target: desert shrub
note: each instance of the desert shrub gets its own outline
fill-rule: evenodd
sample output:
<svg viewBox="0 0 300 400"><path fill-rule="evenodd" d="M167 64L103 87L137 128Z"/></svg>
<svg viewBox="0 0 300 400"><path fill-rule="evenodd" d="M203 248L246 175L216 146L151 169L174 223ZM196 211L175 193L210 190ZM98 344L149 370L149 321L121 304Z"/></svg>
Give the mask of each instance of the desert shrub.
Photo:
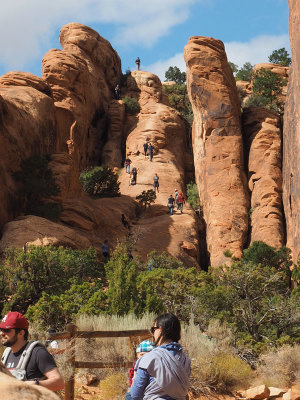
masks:
<svg viewBox="0 0 300 400"><path fill-rule="evenodd" d="M253 66L250 62L246 62L237 72L235 76L235 78L238 82L238 80L244 81L248 81L250 82L252 77L253 71Z"/></svg>
<svg viewBox="0 0 300 400"><path fill-rule="evenodd" d="M125 106L125 111L130 114L133 115L134 115L140 112L140 106L138 100L134 98L128 96L124 96L126 97L122 98L123 102Z"/></svg>
<svg viewBox="0 0 300 400"><path fill-rule="evenodd" d="M103 277L103 267L98 263L95 250L91 248L87 250L73 250L60 247L56 248L53 246L44 247L40 246L27 246L25 250L19 249L9 249L7 250L4 262L0 269L5 277L8 290L6 292L7 300L2 311L3 313L12 309L25 313L28 307L36 303L44 292L50 295L58 295L69 289L72 283L79 282L88 277L90 278Z"/></svg>
<svg viewBox="0 0 300 400"><path fill-rule="evenodd" d="M269 386L284 387L289 387L294 384L300 383L300 346L298 345L291 346L285 345L279 349L271 351L265 354L260 357L260 364L257 371L258 374L265 384Z"/></svg>
<svg viewBox="0 0 300 400"><path fill-rule="evenodd" d="M254 94L250 96L249 96L245 102L243 106L243 108L256 107L260 107L264 108L267 107L268 103L269 103L267 98L266 97L261 95Z"/></svg>
<svg viewBox="0 0 300 400"><path fill-rule="evenodd" d="M285 48L281 48L277 50L274 50L268 58L271 63L279 64L283 66L290 66L292 60L291 59L289 54Z"/></svg>
<svg viewBox="0 0 300 400"><path fill-rule="evenodd" d="M83 187L84 191L88 193L90 196L98 198L107 197L116 197L120 196L118 177L111 169L107 167L103 167L99 166L94 168L83 171L80 175L80 181Z"/></svg>
<svg viewBox="0 0 300 400"><path fill-rule="evenodd" d="M107 376L104 380L102 380L100 384L101 392L102 396L104 400L109 400L113 399L118 400L123 400L125 396L126 392L128 388L128 379L125 373L119 372L117 372Z"/></svg>
<svg viewBox="0 0 300 400"><path fill-rule="evenodd" d="M33 322L42 321L45 327L50 326L54 327L56 329L61 329L68 323L74 320L76 316L83 313L89 315L89 314L98 315L106 310L106 297L101 284L98 280L90 282L84 282L80 284L73 284L70 288L60 295L51 295L44 292L42 296L34 306L29 307L27 314L28 319Z"/></svg>
<svg viewBox="0 0 300 400"><path fill-rule="evenodd" d="M136 198L142 206L147 207L147 204L150 208L151 203L154 203L156 198L156 194L154 190L153 189L149 189L151 190L143 191L142 192L140 195L136 196Z"/></svg>
<svg viewBox="0 0 300 400"><path fill-rule="evenodd" d="M196 183L190 182L187 186L187 200L188 202L194 210L199 210L200 208L200 202L198 190Z"/></svg>
<svg viewBox="0 0 300 400"><path fill-rule="evenodd" d="M20 183L18 194L19 196L19 200L23 205L25 213L35 215L54 220L57 220L61 214L62 208L61 204L54 202L48 202L45 200L50 198L49 197L57 195L60 191L53 177L51 169L48 167L49 159L47 156L34 155L29 158L21 162L20 170L16 171L13 175L16 181Z"/></svg>
<svg viewBox="0 0 300 400"><path fill-rule="evenodd" d="M163 85L163 91L168 97L170 105L180 112L181 116L191 125L193 120L193 112L191 104L188 96L186 84L180 84L178 83L174 85Z"/></svg>

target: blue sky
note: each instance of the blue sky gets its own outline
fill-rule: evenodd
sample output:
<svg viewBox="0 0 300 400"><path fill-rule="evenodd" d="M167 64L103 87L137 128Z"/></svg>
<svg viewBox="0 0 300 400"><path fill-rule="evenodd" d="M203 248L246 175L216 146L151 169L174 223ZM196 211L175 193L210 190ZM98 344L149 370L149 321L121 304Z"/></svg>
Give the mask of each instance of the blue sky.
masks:
<svg viewBox="0 0 300 400"><path fill-rule="evenodd" d="M225 45L228 59L241 67L247 60L254 64L268 61L268 56L273 50L284 47L290 52L288 33L288 0L84 0L9 0L1 5L0 26L0 75L12 70L26 71L41 75L41 59L50 48L60 48L58 37L60 28L65 24L71 22L79 22L93 28L102 36L109 40L121 58L123 72L128 68L135 69L135 60L138 55L141 60L141 68L157 74L164 80L164 72L171 66L177 65L181 70L185 70L183 55L183 49L191 36L207 36L222 40Z"/></svg>

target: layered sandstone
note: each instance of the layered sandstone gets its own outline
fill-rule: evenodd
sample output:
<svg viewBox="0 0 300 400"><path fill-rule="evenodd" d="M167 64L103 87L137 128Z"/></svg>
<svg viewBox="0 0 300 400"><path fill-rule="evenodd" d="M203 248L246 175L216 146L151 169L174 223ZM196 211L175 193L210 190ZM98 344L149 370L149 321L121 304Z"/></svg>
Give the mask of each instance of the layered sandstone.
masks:
<svg viewBox="0 0 300 400"><path fill-rule="evenodd" d="M289 20L290 38L292 57L292 65L290 73L287 99L285 107L283 134L283 201L286 221L287 241L287 246L292 249L294 260L298 257L300 250L300 178L299 172L300 156L300 57L300 33L299 29L300 23L300 5L298 1L294 0L289 0Z"/></svg>
<svg viewBox="0 0 300 400"><path fill-rule="evenodd" d="M251 228L251 244L255 241L263 241L275 248L281 248L284 244L284 231L282 207L282 176L281 169L282 159L281 155L282 149L281 142L280 119L279 115L263 108L246 108L243 113L243 127L248 155L248 183L251 194L251 206L250 210Z"/></svg>
<svg viewBox="0 0 300 400"><path fill-rule="evenodd" d="M194 114L193 131L193 147L195 167L195 174L207 229L207 245L210 256L211 265L215 266L225 261L224 251L229 250L237 258L241 257L243 246L247 237L248 223L248 199L243 157L243 148L240 119L240 109L236 86L232 71L228 63L223 43L215 39L197 36L191 38L185 48L184 53L187 69L187 87Z"/></svg>
<svg viewBox="0 0 300 400"><path fill-rule="evenodd" d="M186 133L184 123L179 113L174 109L162 103L162 84L157 76L145 71L134 71L128 79L126 90L133 97L138 98L141 108L140 112L136 118L136 125L128 133L126 144L126 153L132 161L131 167L135 166L138 170L137 177L137 184L129 187L129 175L123 170L120 176L121 186L121 193L134 198L144 190L153 189L153 174L158 173L160 187L154 204L142 214L140 219L133 229L132 236L136 238L135 251L144 258L151 250L165 251L183 260L189 265L198 265L198 240L197 225L195 214L189 205L185 205L183 215L175 210L173 217L169 215L167 205L170 194L174 194L174 189L184 192L185 186L185 158L189 158L186 148ZM154 155L152 163L143 153L143 145L146 141L154 146Z"/></svg>

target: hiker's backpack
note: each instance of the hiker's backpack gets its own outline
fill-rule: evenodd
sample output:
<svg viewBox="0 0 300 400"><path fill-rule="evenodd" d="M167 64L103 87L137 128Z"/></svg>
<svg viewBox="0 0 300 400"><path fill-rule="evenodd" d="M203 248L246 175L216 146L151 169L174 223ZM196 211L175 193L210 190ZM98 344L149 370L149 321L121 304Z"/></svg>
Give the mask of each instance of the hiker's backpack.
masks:
<svg viewBox="0 0 300 400"><path fill-rule="evenodd" d="M38 341L31 341L33 342L28 342L23 352L15 369L10 370L10 373L16 378L21 381L25 381L26 379L26 367L30 358L33 349L37 344L41 345L42 344ZM5 366L11 351L11 347L7 347L9 348L6 348L1 359L2 362Z"/></svg>

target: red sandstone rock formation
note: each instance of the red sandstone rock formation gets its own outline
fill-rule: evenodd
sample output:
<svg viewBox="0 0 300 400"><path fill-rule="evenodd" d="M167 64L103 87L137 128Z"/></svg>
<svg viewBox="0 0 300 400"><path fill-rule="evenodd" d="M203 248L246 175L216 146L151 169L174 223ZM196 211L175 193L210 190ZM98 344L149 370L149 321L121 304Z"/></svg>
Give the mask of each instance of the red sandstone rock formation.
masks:
<svg viewBox="0 0 300 400"><path fill-rule="evenodd" d="M284 234L282 208L282 185L281 162L281 143L280 120L279 115L263 108L249 108L244 110L243 115L243 128L245 136L245 143L249 154L248 165L248 170L249 188L251 192L251 207L250 211L251 227L251 244L255 241L263 241L276 248L281 248L284 244Z"/></svg>
<svg viewBox="0 0 300 400"><path fill-rule="evenodd" d="M137 124L129 133L126 143L126 152L132 161L132 165L138 169L137 182L136 186L129 186L129 175L123 170L120 178L121 184L120 188L122 193L134 198L144 190L153 189L153 177L156 172L159 177L160 188L154 205L145 212L134 229L134 234L137 238L135 249L137 253L144 257L152 250L165 251L184 260L188 265L197 265L198 249L197 225L194 212L187 204L184 208L184 214L179 214L176 210L173 216L168 215L167 202L171 192L174 196L174 189L184 192L185 185L184 174L185 159L187 154L185 150L185 126L180 114L174 109L162 103L162 84L157 76L144 71L133 71L128 80L127 89L131 96L139 99L141 110L137 117ZM143 145L146 141L154 146L153 163L144 158Z"/></svg>
<svg viewBox="0 0 300 400"><path fill-rule="evenodd" d="M283 200L287 229L287 246L292 249L294 260L298 257L300 250L300 179L299 171L300 159L300 144L299 140L300 136L300 32L299 28L300 24L300 3L296 0L289 0L289 23L292 58L292 65L290 74L287 99L285 107L283 135Z"/></svg>
<svg viewBox="0 0 300 400"><path fill-rule="evenodd" d="M17 203L15 192L16 190L15 183L12 177L12 173L19 169L21 161L27 158L33 154L44 154L51 153L54 149L56 138L56 125L53 101L49 95L51 91L48 85L40 78L31 74L19 72L12 72L0 77L0 172L1 180L0 203L0 226L10 220L17 215L21 205Z"/></svg>
<svg viewBox="0 0 300 400"><path fill-rule="evenodd" d="M186 46L184 53L187 66L187 87L194 114L193 133L193 145L196 179L207 228L207 244L210 255L211 265L217 265L223 263L226 259L223 254L225 250L230 250L235 257L241 257L243 246L247 236L248 222L248 201L245 175L243 168L243 146L241 132L239 102L234 78L226 57L223 42L214 39L203 37L192 37Z"/></svg>

